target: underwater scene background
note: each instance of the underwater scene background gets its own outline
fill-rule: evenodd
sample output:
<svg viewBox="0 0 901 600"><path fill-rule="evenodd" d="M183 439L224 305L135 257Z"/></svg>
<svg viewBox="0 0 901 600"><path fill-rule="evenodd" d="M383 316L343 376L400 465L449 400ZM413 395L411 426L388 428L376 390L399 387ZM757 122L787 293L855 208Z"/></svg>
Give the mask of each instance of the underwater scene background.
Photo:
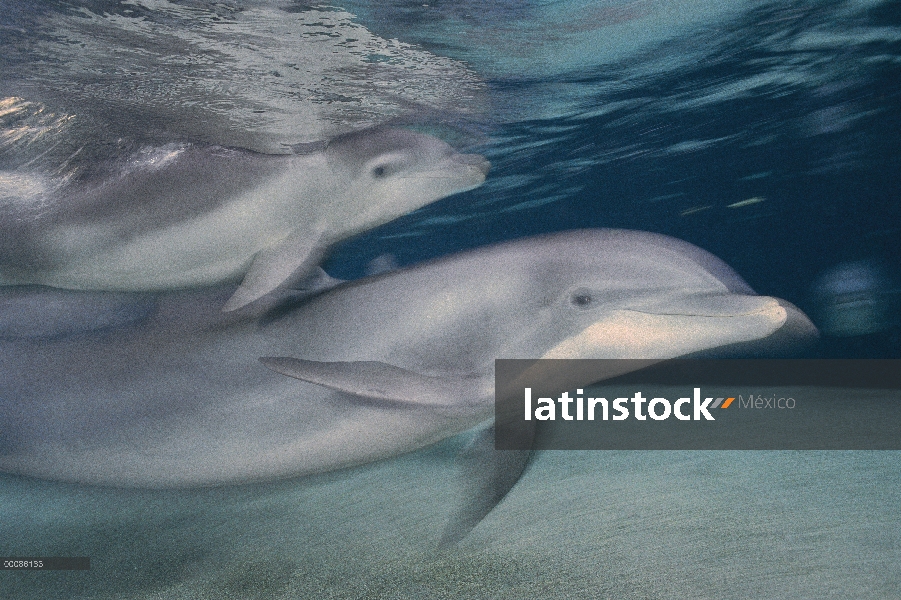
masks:
<svg viewBox="0 0 901 600"><path fill-rule="evenodd" d="M339 244L323 265L333 278L358 279L378 260L402 266L503 240L577 228L626 228L666 234L693 243L727 262L759 293L789 299L820 328L821 340L807 355L828 358L901 358L901 84L901 2L873 0L782 2L655 0L413 1L391 0L217 2L152 0L0 3L0 208L41 194L45 185L93 176L96 165L150 146L185 140L274 153L384 123L423 131L492 161L484 185L446 198ZM436 551L441 530L459 495L455 457L473 435L469 432L420 451L351 470L265 484L189 490L148 491L64 484L0 475L0 556L91 556L90 572L0 572L0 596L7 598L901 598L901 460L897 452L540 452L510 495L454 550Z"/></svg>

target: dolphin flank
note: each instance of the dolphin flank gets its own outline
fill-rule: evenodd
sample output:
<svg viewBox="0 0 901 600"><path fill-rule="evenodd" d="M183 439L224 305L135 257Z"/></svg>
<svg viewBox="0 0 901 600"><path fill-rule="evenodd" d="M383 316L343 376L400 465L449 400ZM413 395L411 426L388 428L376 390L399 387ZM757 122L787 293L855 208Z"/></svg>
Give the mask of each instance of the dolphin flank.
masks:
<svg viewBox="0 0 901 600"><path fill-rule="evenodd" d="M160 488L247 482L322 472L374 461L425 446L485 422L493 416L495 358L670 358L718 347L777 339L780 331L797 338L816 334L803 313L785 301L757 295L721 260L685 242L652 233L601 229L573 231L512 241L341 284L259 319L237 313L222 313L219 306L235 289L228 286L154 294L59 291L38 287L0 289L0 471L87 484ZM500 458L475 471L492 479L476 486L492 498L464 520L470 529L513 485L523 464L491 449L490 437L479 447Z"/></svg>
<svg viewBox="0 0 901 600"><path fill-rule="evenodd" d="M482 156L458 154L449 145L433 137L401 129L376 128L337 137L326 144L307 144L295 154L269 155L224 147L177 144L145 149L100 176L78 182L49 182L36 175L0 176L0 186L16 186L0 194L8 199L0 216L0 284L43 284L64 289L116 291L158 291L244 280L224 308L232 311L309 274L333 243L386 222L447 195L476 187L484 181L489 164ZM35 182L23 191L22 180Z"/></svg>

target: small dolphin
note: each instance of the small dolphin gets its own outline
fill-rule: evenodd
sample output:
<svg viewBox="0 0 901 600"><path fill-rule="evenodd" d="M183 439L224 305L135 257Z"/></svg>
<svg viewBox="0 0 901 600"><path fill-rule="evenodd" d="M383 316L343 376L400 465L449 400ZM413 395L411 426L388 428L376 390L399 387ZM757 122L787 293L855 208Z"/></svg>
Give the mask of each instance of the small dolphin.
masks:
<svg viewBox="0 0 901 600"><path fill-rule="evenodd" d="M787 302L756 294L723 262L690 244L656 234L617 230L580 230L517 240L342 284L259 319L218 310L233 287L158 294L150 311L146 294L135 294L132 312L125 295L73 291L65 302L56 290L41 288L6 288L0 306L0 471L80 483L147 487L200 486L253 481L322 472L385 458L439 441L480 424L493 416L494 359L501 358L671 358L710 348L771 338L784 329L803 336L815 331L803 314ZM489 479L478 487L490 498L463 527L470 528L513 486L523 465L505 452L492 452L499 458L476 470ZM71 319L79 300L89 317Z"/></svg>
<svg viewBox="0 0 901 600"><path fill-rule="evenodd" d="M283 285L309 274L333 243L388 221L445 196L476 187L484 181L489 164L482 156L457 154L450 145L430 136L399 129L377 128L338 137L326 144L298 145L292 155L268 155L235 149L178 144L144 150L106 176L57 187L35 175L31 194L21 194L23 174L0 176L0 188L7 182L16 187L19 201L0 191L5 209L0 217L0 284L37 284L77 290L150 291L202 286L243 279L243 283L225 305L226 310L238 309Z"/></svg>

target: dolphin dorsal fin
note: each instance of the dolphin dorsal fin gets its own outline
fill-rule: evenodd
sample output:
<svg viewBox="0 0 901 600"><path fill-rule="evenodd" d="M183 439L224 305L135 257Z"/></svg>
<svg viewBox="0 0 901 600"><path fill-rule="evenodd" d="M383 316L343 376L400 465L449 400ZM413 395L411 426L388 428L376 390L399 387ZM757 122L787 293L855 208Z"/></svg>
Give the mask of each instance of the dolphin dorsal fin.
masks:
<svg viewBox="0 0 901 600"><path fill-rule="evenodd" d="M475 380L464 378L436 377L424 375L378 361L323 362L286 357L264 357L259 359L262 364L274 371L304 381L376 401L423 406L451 408L467 404L464 399L471 393Z"/></svg>

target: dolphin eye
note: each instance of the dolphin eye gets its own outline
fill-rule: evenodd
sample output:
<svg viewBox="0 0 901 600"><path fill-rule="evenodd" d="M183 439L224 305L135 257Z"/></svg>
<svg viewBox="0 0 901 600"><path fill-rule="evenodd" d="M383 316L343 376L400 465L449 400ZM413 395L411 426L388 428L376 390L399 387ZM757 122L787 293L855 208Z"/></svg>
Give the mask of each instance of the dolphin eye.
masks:
<svg viewBox="0 0 901 600"><path fill-rule="evenodd" d="M578 291L573 293L570 300L573 306L580 308L589 308L592 304L592 297L590 293L586 291Z"/></svg>
<svg viewBox="0 0 901 600"><path fill-rule="evenodd" d="M402 173L417 162L417 158L408 152L398 151L383 153L369 161L363 169L368 169L369 175L374 179L378 180L393 177ZM365 170L360 172L365 174Z"/></svg>

